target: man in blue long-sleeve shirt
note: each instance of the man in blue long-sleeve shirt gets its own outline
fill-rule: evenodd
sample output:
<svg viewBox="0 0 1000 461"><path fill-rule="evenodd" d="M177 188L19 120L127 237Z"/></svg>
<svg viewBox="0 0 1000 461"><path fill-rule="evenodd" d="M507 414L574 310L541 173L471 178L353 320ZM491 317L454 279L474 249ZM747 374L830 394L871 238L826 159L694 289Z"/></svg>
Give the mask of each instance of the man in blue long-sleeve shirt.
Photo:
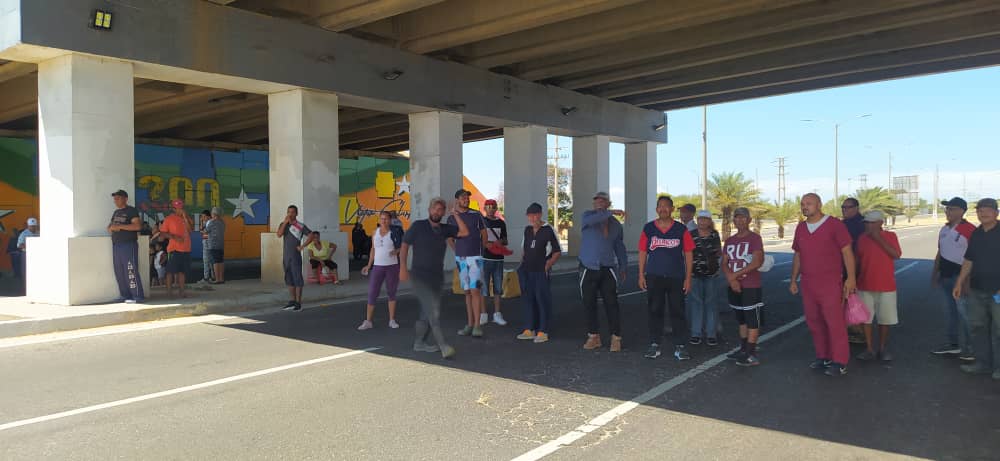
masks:
<svg viewBox="0 0 1000 461"><path fill-rule="evenodd" d="M623 227L609 210L611 204L609 195L605 192L597 192L593 199L594 209L586 211L582 216L581 247L578 252L581 296L588 315L588 338L584 346L587 351L602 347L597 308L598 293L602 297L608 321L611 338L610 352L619 352L621 348L621 324L617 290L619 284L624 283L627 265L627 255L623 240Z"/></svg>

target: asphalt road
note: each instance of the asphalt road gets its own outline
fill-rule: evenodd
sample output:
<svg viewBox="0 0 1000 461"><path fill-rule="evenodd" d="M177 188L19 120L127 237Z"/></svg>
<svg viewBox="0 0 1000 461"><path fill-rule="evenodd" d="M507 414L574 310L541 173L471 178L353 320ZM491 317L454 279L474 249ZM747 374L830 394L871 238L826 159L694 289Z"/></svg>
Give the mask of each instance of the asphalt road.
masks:
<svg viewBox="0 0 1000 461"><path fill-rule="evenodd" d="M1000 441L1000 383L959 373L956 361L927 353L944 339L938 293L928 283L937 229L919 228L899 231L905 258L897 263L902 321L891 340L897 359L891 364L852 362L848 375L832 379L806 369L813 351L806 326L796 323L802 308L786 289L790 256L786 247L769 247L780 265L765 276L766 330L773 333L762 346L761 366L746 370L718 358L734 345L692 347L693 360L678 363L666 354L655 362L641 358L647 342L645 296L637 292L634 270L623 288L625 350L619 354L582 351L586 330L575 276L555 278L556 313L551 341L542 345L516 341L521 306L516 299L504 304L511 326L488 325L485 339L459 338L453 334L465 321L461 297L447 296L444 324L458 355L454 362L411 350L415 306L413 298L400 299L399 330L387 329L384 307L376 314L376 330L358 332L364 306L348 304L204 323L165 322L158 327L80 338L60 334L32 343L0 340L0 459L349 459L353 460L524 459L720 459L997 459ZM735 337L732 315L724 311L725 339Z"/></svg>

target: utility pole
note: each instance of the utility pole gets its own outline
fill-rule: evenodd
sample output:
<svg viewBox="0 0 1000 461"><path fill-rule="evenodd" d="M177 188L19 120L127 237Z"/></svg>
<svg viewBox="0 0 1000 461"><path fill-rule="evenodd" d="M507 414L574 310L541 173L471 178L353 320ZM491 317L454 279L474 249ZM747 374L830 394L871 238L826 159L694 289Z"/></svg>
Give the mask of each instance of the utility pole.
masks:
<svg viewBox="0 0 1000 461"><path fill-rule="evenodd" d="M777 157L776 162L778 169L778 190L777 197L778 205L782 206L786 199L786 162L787 157Z"/></svg>
<svg viewBox="0 0 1000 461"><path fill-rule="evenodd" d="M708 210L707 199L707 123L707 105L703 107L703 145L701 191L701 209Z"/></svg>
<svg viewBox="0 0 1000 461"><path fill-rule="evenodd" d="M859 181L859 188L862 189L866 189L867 187L867 174L860 174L858 179Z"/></svg>
<svg viewBox="0 0 1000 461"><path fill-rule="evenodd" d="M889 182L888 188L891 192L892 186L892 154L893 153L889 152L889 171L888 176Z"/></svg>
<svg viewBox="0 0 1000 461"><path fill-rule="evenodd" d="M553 222L552 224L554 229L558 232L559 216L559 159L568 157L561 154L561 150L566 149L559 146L559 136L555 136L555 144L554 148L555 154L551 157L554 161L553 178Z"/></svg>
<svg viewBox="0 0 1000 461"><path fill-rule="evenodd" d="M835 129L835 150L834 193L834 203L840 203L839 188L839 123L834 125Z"/></svg>

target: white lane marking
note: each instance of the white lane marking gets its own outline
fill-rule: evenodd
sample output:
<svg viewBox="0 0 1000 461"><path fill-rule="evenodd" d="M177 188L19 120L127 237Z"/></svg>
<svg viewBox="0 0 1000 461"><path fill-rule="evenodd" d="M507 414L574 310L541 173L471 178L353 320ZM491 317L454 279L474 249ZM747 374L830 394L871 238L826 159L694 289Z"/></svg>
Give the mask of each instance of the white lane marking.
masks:
<svg viewBox="0 0 1000 461"><path fill-rule="evenodd" d="M895 271L895 274L899 274L906 271L919 264L922 261L915 261ZM788 283L792 280L789 278L787 278L782 281L784 283Z"/></svg>
<svg viewBox="0 0 1000 461"><path fill-rule="evenodd" d="M563 435L513 459L513 461L536 461L545 457L564 447L568 446L588 434L603 427L617 418L626 414L641 405L650 401L727 360L728 351L700 364L696 367L658 385L642 394L631 399L592 419L586 423ZM759 342L760 344L788 331L804 322L804 317L800 317L760 337Z"/></svg>
<svg viewBox="0 0 1000 461"><path fill-rule="evenodd" d="M262 376L288 370L327 362L381 349L381 347L372 347L294 363L205 382L111 402L104 403L43 416L0 424L0 431L26 426L59 419L140 402L169 396Z"/></svg>
<svg viewBox="0 0 1000 461"><path fill-rule="evenodd" d="M660 396L672 389L726 361L728 353L737 350L735 348L730 351L722 353L675 377L662 383L640 395L619 405L565 434L513 459L513 461L537 461L564 447L568 446L588 434L610 423L615 419ZM761 336L758 342L763 343L788 331L804 322L804 317L800 317L780 327ZM921 261L915 261L895 271L896 275L917 266Z"/></svg>

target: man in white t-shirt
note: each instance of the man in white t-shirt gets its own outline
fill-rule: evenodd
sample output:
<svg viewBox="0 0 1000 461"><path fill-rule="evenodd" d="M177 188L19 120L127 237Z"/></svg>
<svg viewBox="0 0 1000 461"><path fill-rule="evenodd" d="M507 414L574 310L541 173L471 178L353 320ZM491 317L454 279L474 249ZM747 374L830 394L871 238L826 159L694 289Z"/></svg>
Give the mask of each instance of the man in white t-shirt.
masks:
<svg viewBox="0 0 1000 461"><path fill-rule="evenodd" d="M945 208L947 222L939 231L938 250L932 275L932 285L940 287L944 295L944 305L947 317L946 330L947 343L931 352L937 355L957 355L961 361L974 361L964 296L956 300L952 295L971 236L977 227L964 219L968 204L963 198L955 197L941 203Z"/></svg>

